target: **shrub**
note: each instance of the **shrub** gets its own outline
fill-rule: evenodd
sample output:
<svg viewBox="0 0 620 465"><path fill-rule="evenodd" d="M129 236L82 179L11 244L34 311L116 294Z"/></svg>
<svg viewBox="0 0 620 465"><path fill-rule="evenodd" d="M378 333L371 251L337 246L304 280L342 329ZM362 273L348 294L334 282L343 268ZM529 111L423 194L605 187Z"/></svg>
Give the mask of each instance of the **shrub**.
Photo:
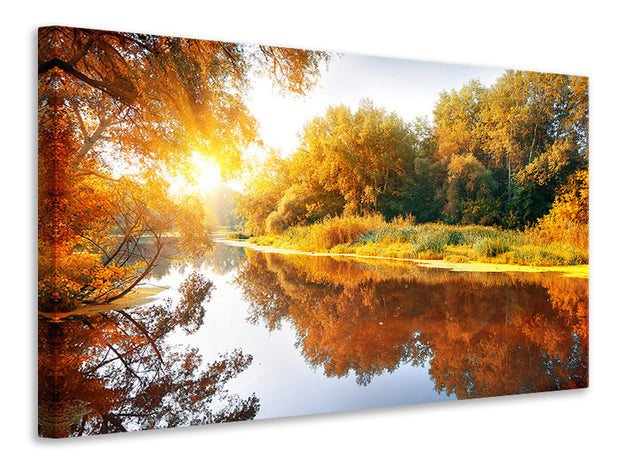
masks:
<svg viewBox="0 0 620 465"><path fill-rule="evenodd" d="M451 254L447 255L444 255L443 259L447 262L454 263L466 263L470 262L470 259L466 256L458 254Z"/></svg>
<svg viewBox="0 0 620 465"><path fill-rule="evenodd" d="M413 253L419 258L432 256L440 259L447 246L462 244L464 240L463 234L458 227L435 224L423 225L416 235L413 245Z"/></svg>
<svg viewBox="0 0 620 465"><path fill-rule="evenodd" d="M431 232L427 232L419 237L417 242L413 245L414 253L419 256L421 252L429 252L435 254L440 254L444 252L446 244L439 235Z"/></svg>
<svg viewBox="0 0 620 465"><path fill-rule="evenodd" d="M574 265L585 264L589 261L587 252L582 251L570 246L566 245L551 244L542 246L536 245L528 245L521 247L514 251L514 256L517 263L528 265L541 266L566 265Z"/></svg>
<svg viewBox="0 0 620 465"><path fill-rule="evenodd" d="M509 240L507 238L500 236L495 236L497 237L483 239L476 243L474 247L477 254L483 257L495 257L504 253L510 251L511 247Z"/></svg>
<svg viewBox="0 0 620 465"><path fill-rule="evenodd" d="M385 223L381 215L375 214L361 217L357 216L349 216L326 218L321 221L310 226L298 226L290 228L284 232L283 239L288 241L305 250L320 251L325 251L341 244L352 244L365 234L379 228Z"/></svg>
<svg viewBox="0 0 620 465"><path fill-rule="evenodd" d="M415 216L409 213L404 218L401 214L395 217L390 221L390 225L391 225L397 228L401 228L401 229L406 227L413 226L415 223Z"/></svg>
<svg viewBox="0 0 620 465"><path fill-rule="evenodd" d="M588 250L588 231L589 183L589 177L587 169L575 172L569 179L568 183L556 198L549 213L539 220L537 227L532 232L539 242L560 242L584 250Z"/></svg>
<svg viewBox="0 0 620 465"><path fill-rule="evenodd" d="M540 234L538 228L525 232L499 229L495 227L471 225L457 226L434 223L416 225L410 220L398 219L387 224L380 214L361 216L347 216L328 218L308 226L299 225L284 230L281 234L249 239L258 244L317 252L350 253L361 255L401 258L440 259L457 263L475 260L493 263L510 263L541 266L582 264L588 261L588 251L568 245L539 240Z"/></svg>

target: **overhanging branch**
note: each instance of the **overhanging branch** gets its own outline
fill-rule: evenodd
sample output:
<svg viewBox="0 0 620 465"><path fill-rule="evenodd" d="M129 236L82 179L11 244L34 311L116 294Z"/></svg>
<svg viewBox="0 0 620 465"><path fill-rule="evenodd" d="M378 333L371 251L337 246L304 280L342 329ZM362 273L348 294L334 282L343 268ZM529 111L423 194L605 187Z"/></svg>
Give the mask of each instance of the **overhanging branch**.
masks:
<svg viewBox="0 0 620 465"><path fill-rule="evenodd" d="M125 91L113 86L91 78L82 73L69 63L58 58L53 58L44 62L40 62L38 66L38 74L41 75L55 68L57 68L75 77L85 83L108 94L113 97L120 100L124 103L131 106L137 97L136 92Z"/></svg>

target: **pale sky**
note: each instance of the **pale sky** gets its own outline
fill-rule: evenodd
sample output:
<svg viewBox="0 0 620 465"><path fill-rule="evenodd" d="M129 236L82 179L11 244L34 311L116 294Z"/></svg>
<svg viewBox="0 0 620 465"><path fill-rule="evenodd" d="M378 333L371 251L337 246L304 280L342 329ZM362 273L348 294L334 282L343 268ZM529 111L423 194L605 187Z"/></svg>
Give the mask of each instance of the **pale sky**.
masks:
<svg viewBox="0 0 620 465"><path fill-rule="evenodd" d="M248 104L251 112L258 120L261 126L261 136L268 146L281 149L284 155L291 153L298 144L297 133L301 131L305 123L316 116L323 116L328 106L344 104L355 110L361 99L369 98L378 106L397 113L406 121L412 121L419 116L428 116L432 121L432 111L441 91L460 88L471 79L478 79L485 85L491 85L504 73L505 69L428 62L347 54L331 58L328 71L323 73L316 88L305 97L280 97L269 80L256 80Z"/></svg>

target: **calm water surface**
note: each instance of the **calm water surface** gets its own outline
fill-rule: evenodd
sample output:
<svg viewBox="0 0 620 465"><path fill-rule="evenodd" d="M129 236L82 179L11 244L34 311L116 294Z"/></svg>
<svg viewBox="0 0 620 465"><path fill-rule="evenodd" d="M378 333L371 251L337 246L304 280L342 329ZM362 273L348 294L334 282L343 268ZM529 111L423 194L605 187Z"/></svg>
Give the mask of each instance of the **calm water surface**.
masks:
<svg viewBox="0 0 620 465"><path fill-rule="evenodd" d="M146 286L166 286L149 305L88 316L78 316L59 322L39 320L40 435L58 437L308 414L584 387L588 382L588 280L545 273L461 273L425 268L402 262L272 254L218 244L211 254L191 264L171 262L161 265Z"/></svg>

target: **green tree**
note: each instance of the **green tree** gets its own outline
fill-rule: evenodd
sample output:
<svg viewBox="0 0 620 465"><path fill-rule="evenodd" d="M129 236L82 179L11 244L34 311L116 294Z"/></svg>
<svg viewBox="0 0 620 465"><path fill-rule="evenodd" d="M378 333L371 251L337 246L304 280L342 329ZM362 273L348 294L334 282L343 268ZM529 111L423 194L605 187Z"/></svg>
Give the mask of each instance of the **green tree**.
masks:
<svg viewBox="0 0 620 465"><path fill-rule="evenodd" d="M512 227L531 224L548 211L558 190L573 172L587 163L588 151L588 93L587 78L543 73L513 71L509 69L491 88L485 88L478 82L472 81L459 90L442 93L434 111L436 145L435 158L438 167L444 170L444 187L438 191L445 213L453 217L456 204L467 205L474 215L465 214L461 220L478 222L482 217ZM452 189L455 169L449 170L455 159L471 156L478 160L493 180L485 183L488 192L474 200L466 191Z"/></svg>
<svg viewBox="0 0 620 465"><path fill-rule="evenodd" d="M444 210L445 217L449 222L484 223L492 223L492 212L487 211L484 206L488 204L496 185L491 173L477 158L470 154L466 156L457 156L453 157L448 167L448 176L446 186L447 205Z"/></svg>
<svg viewBox="0 0 620 465"><path fill-rule="evenodd" d="M483 147L492 160L492 165L503 173L506 199L506 204L518 225L531 223L548 211L558 188L579 165L587 161L587 79L546 73L509 71L490 89L490 97L482 113L484 122L481 127L484 139Z"/></svg>
<svg viewBox="0 0 620 465"><path fill-rule="evenodd" d="M379 198L380 205L384 205L383 215L388 218L411 215L419 222L436 221L440 216L440 208L438 192L442 184L445 171L439 163L435 162L434 156L437 148L437 142L432 124L426 119L418 118L411 125L413 149L415 156L407 159L403 160L404 174L399 178L392 191L382 193Z"/></svg>

